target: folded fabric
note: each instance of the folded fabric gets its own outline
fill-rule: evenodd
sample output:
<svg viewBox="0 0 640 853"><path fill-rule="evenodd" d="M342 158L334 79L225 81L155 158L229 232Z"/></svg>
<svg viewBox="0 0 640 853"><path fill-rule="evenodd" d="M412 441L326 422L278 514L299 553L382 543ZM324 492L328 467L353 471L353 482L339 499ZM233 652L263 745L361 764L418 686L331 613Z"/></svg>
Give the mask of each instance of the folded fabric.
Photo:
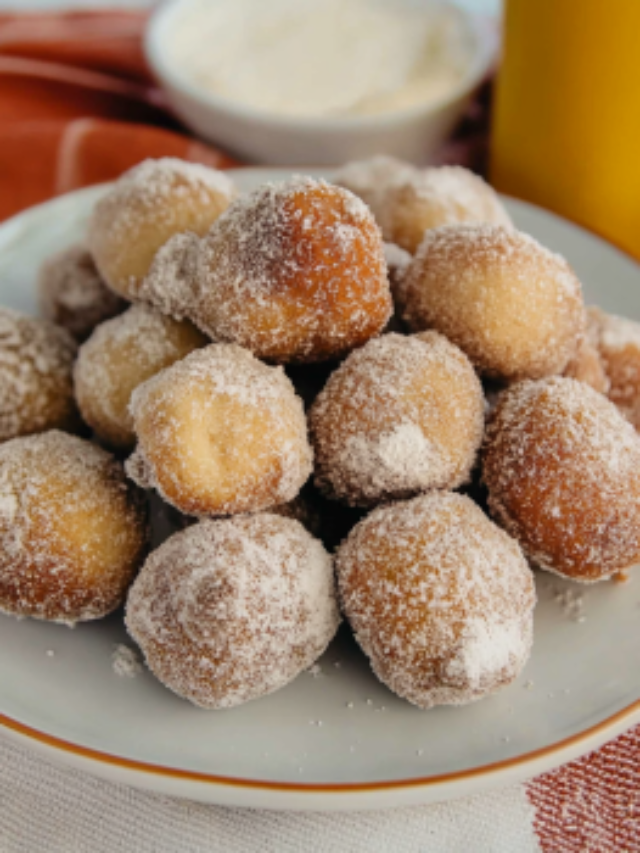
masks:
<svg viewBox="0 0 640 853"><path fill-rule="evenodd" d="M111 180L145 157L175 156L224 168L237 162L215 149L194 141L182 132L166 108L159 90L153 86L141 49L141 35L147 15L137 12L91 12L44 15L0 15L0 220L48 198L90 184Z"/></svg>

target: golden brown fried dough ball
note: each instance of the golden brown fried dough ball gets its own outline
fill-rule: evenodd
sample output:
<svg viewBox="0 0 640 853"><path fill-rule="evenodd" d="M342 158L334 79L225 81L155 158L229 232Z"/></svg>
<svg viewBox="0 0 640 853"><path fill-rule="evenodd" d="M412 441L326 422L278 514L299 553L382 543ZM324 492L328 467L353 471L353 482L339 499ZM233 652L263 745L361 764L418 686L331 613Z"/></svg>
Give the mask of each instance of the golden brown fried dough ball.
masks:
<svg viewBox="0 0 640 853"><path fill-rule="evenodd" d="M401 307L404 303L403 294L403 285L405 276L413 259L409 253L395 244L385 242L384 249L389 283L395 310L385 329L386 332L396 332L400 334L406 333L406 326L401 316Z"/></svg>
<svg viewBox="0 0 640 853"><path fill-rule="evenodd" d="M171 690L203 708L230 708L280 689L318 659L334 636L340 620L335 593L331 559L322 546L296 521L270 513L215 521L203 521L173 536L151 554L129 593L126 611L126 627L141 648L152 672Z"/></svg>
<svg viewBox="0 0 640 853"><path fill-rule="evenodd" d="M523 378L537 378L562 372L575 352L584 326L584 309L580 283L564 259L548 251L528 235L494 225L449 225L429 231L405 277L403 285L404 317L414 332L433 327L462 348L478 370L488 377L511 381Z"/></svg>
<svg viewBox="0 0 640 853"><path fill-rule="evenodd" d="M532 614L536 599L533 576L517 543L490 521L470 499L457 494L435 492L407 501L378 508L356 526L338 551L336 559L339 589L343 610L376 675L391 690L419 707L465 704L487 696L512 682L520 673L529 656L532 640Z"/></svg>
<svg viewBox="0 0 640 853"><path fill-rule="evenodd" d="M0 442L19 436L40 432L54 428L75 431L82 427L73 396L72 367L77 351L77 345L67 331L49 322L28 317L0 306Z"/></svg>
<svg viewBox="0 0 640 853"><path fill-rule="evenodd" d="M309 424L316 457L315 483L329 496L356 506L370 506L383 501L407 497L434 488L455 488L467 480L482 438L484 422L484 397L479 380L464 353L436 332L411 337L389 334L373 341L351 354L331 377L311 408Z"/></svg>
<svg viewBox="0 0 640 853"><path fill-rule="evenodd" d="M325 361L341 357L379 333L387 322L392 306L380 233L367 206L348 191L311 178L297 177L281 184L267 184L234 202L202 240L180 234L160 250L143 287L143 296L165 313L189 319L215 340L241 345L259 357L277 363Z"/></svg>
<svg viewBox="0 0 640 853"><path fill-rule="evenodd" d="M130 300L139 297L139 287L157 251L173 235L186 231L201 235L206 233L212 224L228 206L236 194L233 183L225 174L213 168L172 158L163 158L156 160L147 160L125 173L96 205L89 226L89 247L101 275L112 290Z"/></svg>
<svg viewBox="0 0 640 853"><path fill-rule="evenodd" d="M75 392L79 407L84 419L93 429L98 437L115 448L132 449L136 442L132 416L128 408L132 392L146 380L208 342L206 338L189 321L178 322L145 305L138 304L130 307L125 313L100 325L80 349L74 372Z"/></svg>
<svg viewBox="0 0 640 853"><path fill-rule="evenodd" d="M0 446L0 610L17 615L64 622L75 622L101 618L117 608L143 559L147 541L146 511L142 495L125 478L122 466L108 453L87 441L55 430L38 435L14 439Z"/></svg>
<svg viewBox="0 0 640 853"><path fill-rule="evenodd" d="M214 344L191 354L137 388L130 401L138 443L137 450L127 463L128 472L141 486L156 488L163 498L184 513L202 516L254 512L288 502L296 496L312 470L312 454L308 441L303 406L281 368L268 367L242 348L232 345Z"/></svg>
<svg viewBox="0 0 640 853"><path fill-rule="evenodd" d="M497 194L481 177L464 168L456 166L422 169L390 188L386 195L384 209L379 220L385 239L398 245L412 254L416 252L424 237L425 231L444 225L464 223L486 223L512 228L512 222Z"/></svg>
<svg viewBox="0 0 640 853"><path fill-rule="evenodd" d="M640 429L640 324L631 320L606 313L592 306L588 311L590 324L594 332L597 348L609 386L607 392L609 397L636 429Z"/></svg>
<svg viewBox="0 0 640 853"><path fill-rule="evenodd" d="M605 372L604 365L598 347L598 333L591 318L589 311L587 311L586 332L579 342L576 352L564 370L563 375L585 383L600 393L607 394L610 387L610 382Z"/></svg>
<svg viewBox="0 0 640 853"><path fill-rule="evenodd" d="M557 377L535 382L527 381L512 386L502 394L488 428L484 458L483 476L489 491L489 505L492 514L520 543L527 556L540 567L572 579L587 582L600 580L627 568L640 559L640 438L611 402L584 383L568 378Z"/></svg>
<svg viewBox="0 0 640 853"><path fill-rule="evenodd" d="M41 268L38 283L40 309L45 318L65 328L79 342L84 341L97 325L123 312L128 304L105 285L96 268L92 257L87 249L81 244L76 244L48 259Z"/></svg>
<svg viewBox="0 0 640 853"><path fill-rule="evenodd" d="M408 181L418 174L417 168L408 163L386 155L377 155L367 159L348 163L343 166L335 173L333 181L336 185L344 187L364 201L369 207L379 225L386 220L387 198L391 189L397 185Z"/></svg>

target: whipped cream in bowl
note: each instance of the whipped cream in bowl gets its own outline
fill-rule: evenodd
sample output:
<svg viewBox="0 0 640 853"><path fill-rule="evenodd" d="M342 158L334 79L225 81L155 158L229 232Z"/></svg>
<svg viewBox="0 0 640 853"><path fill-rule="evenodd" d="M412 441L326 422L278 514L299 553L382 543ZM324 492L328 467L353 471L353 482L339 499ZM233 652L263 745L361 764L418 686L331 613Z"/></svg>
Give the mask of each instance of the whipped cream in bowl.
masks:
<svg viewBox="0 0 640 853"><path fill-rule="evenodd" d="M383 152L425 163L447 135L495 58L497 33L453 3L442 0L218 0L174 0L162 6L151 18L146 39L147 56L177 115L198 134L249 160L284 164L330 164Z"/></svg>

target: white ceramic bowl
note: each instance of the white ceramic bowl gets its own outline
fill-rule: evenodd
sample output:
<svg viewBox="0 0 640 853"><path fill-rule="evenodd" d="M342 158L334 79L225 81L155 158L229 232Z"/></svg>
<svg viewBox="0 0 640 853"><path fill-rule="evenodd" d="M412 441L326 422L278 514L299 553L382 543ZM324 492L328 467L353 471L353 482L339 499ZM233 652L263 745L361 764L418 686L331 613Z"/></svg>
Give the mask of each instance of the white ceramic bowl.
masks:
<svg viewBox="0 0 640 853"><path fill-rule="evenodd" d="M336 118L294 118L263 112L215 95L198 86L173 61L167 45L178 22L198 0L171 0L160 7L151 18L146 31L145 48L150 66L163 87L171 107L180 119L201 137L219 145L241 158L257 163L280 165L335 165L381 153L393 155L418 164L427 163L461 117L471 97L495 61L497 46L496 32L482 19L461 10L468 21L472 51L467 74L446 98L400 111L371 116Z"/></svg>

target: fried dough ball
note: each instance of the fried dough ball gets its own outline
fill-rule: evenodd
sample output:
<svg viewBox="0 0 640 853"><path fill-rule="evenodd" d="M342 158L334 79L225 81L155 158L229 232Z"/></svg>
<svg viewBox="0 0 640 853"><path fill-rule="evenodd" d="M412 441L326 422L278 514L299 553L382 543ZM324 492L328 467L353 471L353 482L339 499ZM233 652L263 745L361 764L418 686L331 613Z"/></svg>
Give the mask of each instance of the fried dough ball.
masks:
<svg viewBox="0 0 640 853"><path fill-rule="evenodd" d="M479 176L467 169L457 166L422 169L390 188L385 197L385 205L379 220L385 239L398 245L413 255L424 238L425 231L444 225L464 223L486 223L512 228L512 221L495 191Z"/></svg>
<svg viewBox="0 0 640 853"><path fill-rule="evenodd" d="M574 580L589 582L601 580L627 568L640 559L640 438L611 402L588 386L574 379L555 377L544 380L518 383L503 392L488 428L484 456L483 476L489 491L489 506L492 514L520 543L525 553L538 566Z"/></svg>
<svg viewBox="0 0 640 853"><path fill-rule="evenodd" d="M201 522L177 534L151 554L129 593L126 611L127 629L141 648L152 673L171 690L202 708L230 708L280 689L318 659L334 636L340 620L335 594L332 561L324 549L297 521L267 513L222 520Z"/></svg>
<svg viewBox="0 0 640 853"><path fill-rule="evenodd" d="M201 241L191 235L178 235L160 251L143 286L142 295L164 313L188 318L215 340L242 345L261 358L278 363L326 361L339 358L381 332L389 318L392 306L380 233L368 208L348 191L311 178L296 177L284 183L263 185L257 191L235 201Z"/></svg>
<svg viewBox="0 0 640 853"><path fill-rule="evenodd" d="M355 527L338 551L336 559L339 589L343 610L377 677L395 693L420 707L465 704L487 696L514 681L526 663L532 643L533 609L536 599L533 576L517 543L490 521L470 499L458 494L434 492L408 501L377 508Z"/></svg>
<svg viewBox="0 0 640 853"><path fill-rule="evenodd" d="M143 559L147 542L146 511L142 495L125 478L122 466L108 453L85 440L54 430L38 435L14 439L0 446L0 610L12 614L70 623L101 618L117 608Z"/></svg>
<svg viewBox="0 0 640 853"><path fill-rule="evenodd" d="M184 513L201 516L254 512L288 502L297 495L312 470L312 453L308 443L303 406L281 368L268 367L241 348L233 345L215 344L196 351L138 387L133 393L130 407L139 444L126 466L129 475L143 487L155 488L163 498Z"/></svg>
<svg viewBox="0 0 640 853"><path fill-rule="evenodd" d="M49 322L28 317L6 308L0 307L0 442L16 437L56 428L74 432L82 426L73 396L72 367L77 351L77 345L67 331Z"/></svg>
<svg viewBox="0 0 640 853"><path fill-rule="evenodd" d="M584 329L584 309L580 283L564 259L548 251L528 235L494 225L449 225L428 231L403 281L404 317L414 332L433 327L462 348L478 370L488 377L510 381L526 378L538 378L562 372L574 354Z"/></svg>
<svg viewBox="0 0 640 853"><path fill-rule="evenodd" d="M123 312L128 304L105 285L88 250L82 244L76 244L53 256L46 261L41 268L38 280L38 288L40 308L45 318L65 328L79 342L84 341L97 325Z"/></svg>
<svg viewBox="0 0 640 853"><path fill-rule="evenodd" d="M138 304L132 306L123 314L98 326L90 339L81 346L74 371L76 399L84 419L93 429L98 437L114 448L129 449L134 448L136 437L133 428L133 419L128 407L132 392L145 381L209 341L189 321L178 322L145 305Z"/></svg>
<svg viewBox="0 0 640 853"><path fill-rule="evenodd" d="M382 501L408 497L431 488L455 488L467 480L482 438L484 422L484 398L480 382L464 353L436 332L411 337L389 334L372 341L350 355L332 376L310 410L309 424L316 457L315 480L320 489L329 496L356 506L371 506Z"/></svg>
<svg viewBox="0 0 640 853"><path fill-rule="evenodd" d="M637 430L640 430L640 324L631 320L608 314L592 306L588 311L590 323L594 330L597 348L609 386L607 392L610 399Z"/></svg>
<svg viewBox="0 0 640 853"><path fill-rule="evenodd" d="M576 352L565 369L562 375L585 383L600 393L607 394L610 387L610 382L605 372L602 360L596 344L588 336L584 336L580 341Z"/></svg>
<svg viewBox="0 0 640 853"><path fill-rule="evenodd" d="M387 198L391 189L395 186L410 180L419 173L417 168L408 163L387 155L377 155L367 159L350 162L341 167L334 175L333 183L346 189L363 200L371 210L379 226L386 218Z"/></svg>
<svg viewBox="0 0 640 853"><path fill-rule="evenodd" d="M403 289L404 278L413 258L409 253L395 244L389 243L384 243L385 258L387 266L387 273L395 310L386 327L385 332L395 332L402 334L406 332L406 325L402 319L399 307L404 304Z"/></svg>
<svg viewBox="0 0 640 853"><path fill-rule="evenodd" d="M156 160L146 160L124 174L95 206L89 225L88 240L90 249L100 274L112 290L130 300L138 298L140 285L157 251L174 234L186 231L201 235L206 233L212 224L228 206L237 193L232 182L224 173L215 169L173 158L163 158Z"/></svg>

